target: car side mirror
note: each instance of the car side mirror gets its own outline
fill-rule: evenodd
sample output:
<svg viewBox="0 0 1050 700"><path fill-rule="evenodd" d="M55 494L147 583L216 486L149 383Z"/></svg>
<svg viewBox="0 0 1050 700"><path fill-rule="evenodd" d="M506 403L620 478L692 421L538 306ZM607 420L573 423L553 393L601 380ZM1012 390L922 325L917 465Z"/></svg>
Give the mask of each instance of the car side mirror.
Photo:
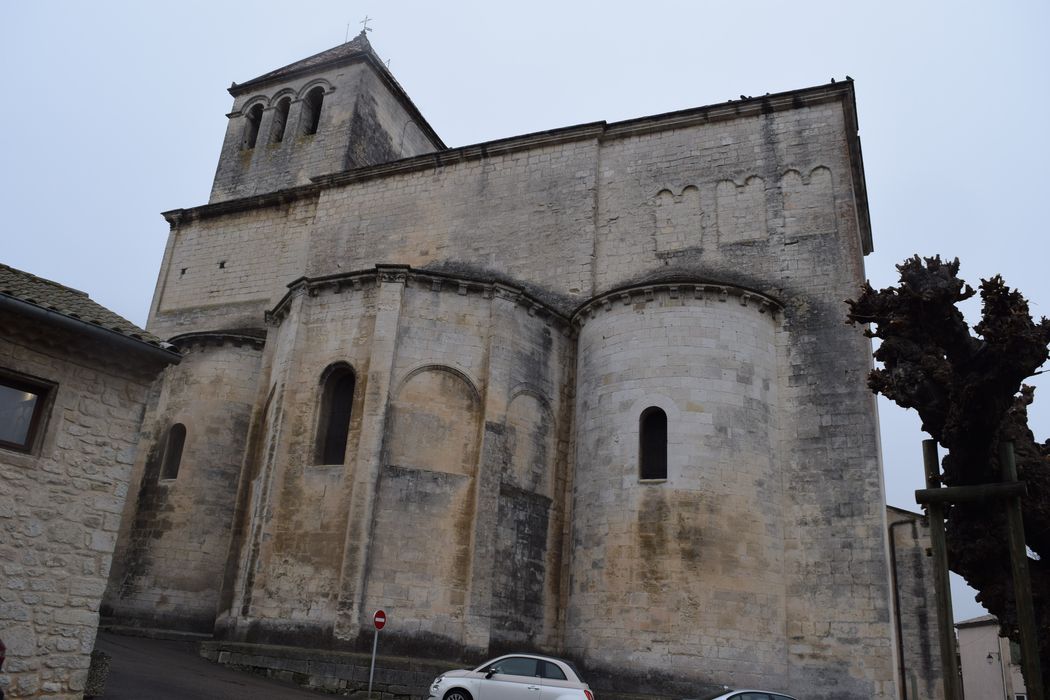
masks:
<svg viewBox="0 0 1050 700"><path fill-rule="evenodd" d="M494 666L489 669L485 676L486 679L490 679L494 674L501 673L499 666Z"/></svg>

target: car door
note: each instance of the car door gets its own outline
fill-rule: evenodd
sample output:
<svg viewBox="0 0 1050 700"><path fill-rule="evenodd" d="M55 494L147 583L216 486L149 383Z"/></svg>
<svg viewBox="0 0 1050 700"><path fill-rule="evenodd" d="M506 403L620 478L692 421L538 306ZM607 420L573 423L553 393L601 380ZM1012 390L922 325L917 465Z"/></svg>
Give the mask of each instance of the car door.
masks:
<svg viewBox="0 0 1050 700"><path fill-rule="evenodd" d="M579 698L585 698L578 682L568 680L565 674L558 665L548 661L540 660L538 667L541 677L542 686L540 700L563 700Z"/></svg>
<svg viewBox="0 0 1050 700"><path fill-rule="evenodd" d="M486 675L495 668L499 669L489 677L479 680L480 700L540 700L541 685L538 670L538 659L524 657L509 657L495 661L487 668L481 671Z"/></svg>

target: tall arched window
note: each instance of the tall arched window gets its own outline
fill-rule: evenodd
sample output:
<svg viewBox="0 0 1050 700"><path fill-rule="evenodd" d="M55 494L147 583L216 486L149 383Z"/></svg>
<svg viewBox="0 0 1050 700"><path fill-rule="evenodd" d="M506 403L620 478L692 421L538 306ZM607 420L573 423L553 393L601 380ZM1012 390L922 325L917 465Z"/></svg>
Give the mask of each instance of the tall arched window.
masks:
<svg viewBox="0 0 1050 700"><path fill-rule="evenodd" d="M303 114L302 119L303 133L307 135L316 134L319 124L324 96L324 88L320 86L310 89L305 98L303 104Z"/></svg>
<svg viewBox="0 0 1050 700"><path fill-rule="evenodd" d="M259 130L262 118L263 108L262 104L255 104L248 112L246 116L246 124L243 145L245 150L253 149L256 145Z"/></svg>
<svg viewBox="0 0 1050 700"><path fill-rule="evenodd" d="M282 142L284 137L291 101L288 96L278 101L274 112L271 131L271 142L276 143Z"/></svg>
<svg viewBox="0 0 1050 700"><path fill-rule="evenodd" d="M344 463L349 431L355 384L355 377L352 369L344 363L339 363L328 368L323 376L320 413L318 425L316 449L316 461L321 464L340 464Z"/></svg>
<svg viewBox="0 0 1050 700"><path fill-rule="evenodd" d="M176 423L169 429L165 446L160 476L161 479L176 479L178 474L186 436L186 427L180 423Z"/></svg>
<svg viewBox="0 0 1050 700"><path fill-rule="evenodd" d="M667 479L667 417L664 411L658 407L649 407L643 411L640 417L639 432L639 473L641 479Z"/></svg>

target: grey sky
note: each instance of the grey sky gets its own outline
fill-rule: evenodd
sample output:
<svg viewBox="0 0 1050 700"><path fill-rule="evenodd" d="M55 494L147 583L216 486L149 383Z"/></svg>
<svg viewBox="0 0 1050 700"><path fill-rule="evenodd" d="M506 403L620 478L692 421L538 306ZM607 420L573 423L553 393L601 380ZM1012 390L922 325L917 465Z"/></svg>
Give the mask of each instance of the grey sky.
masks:
<svg viewBox="0 0 1050 700"><path fill-rule="evenodd" d="M308 0L225 3L191 0L174 3L41 1L0 4L0 58L7 67L0 132L5 134L0 200L5 216L0 261L76 288L140 325L145 323L168 228L158 212L206 203L232 99L225 88L337 44L358 32L364 15L374 17L370 41L446 144L457 146L589 121L613 121L825 83L851 74L856 87L875 249L866 261L868 276L877 287L895 282L894 264L914 253L962 258L962 275L972 283L998 272L1028 297L1036 315L1050 315L1044 204L1050 190L1050 130L1045 126L1050 97L1050 4L1043 2L666 2L476 2ZM880 406L889 504L916 510L912 491L922 487L918 418L883 402ZM1045 374L1034 382L1041 389L1031 415L1037 439L1050 438L1050 382ZM955 588L957 620L983 613L967 590Z"/></svg>

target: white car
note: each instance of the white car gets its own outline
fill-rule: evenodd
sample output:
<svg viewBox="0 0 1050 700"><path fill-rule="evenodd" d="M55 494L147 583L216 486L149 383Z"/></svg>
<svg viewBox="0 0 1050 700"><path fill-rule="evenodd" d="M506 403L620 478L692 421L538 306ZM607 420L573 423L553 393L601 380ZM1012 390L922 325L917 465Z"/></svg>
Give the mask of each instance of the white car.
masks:
<svg viewBox="0 0 1050 700"><path fill-rule="evenodd" d="M796 698L783 694L760 690L746 689L730 690L726 689L717 693L710 693L702 696L695 700L796 700Z"/></svg>
<svg viewBox="0 0 1050 700"><path fill-rule="evenodd" d="M456 670L447 672L436 678L430 689L429 698L433 700L594 700L594 695L570 663L559 659L528 654L509 654L489 661L473 670Z"/></svg>

